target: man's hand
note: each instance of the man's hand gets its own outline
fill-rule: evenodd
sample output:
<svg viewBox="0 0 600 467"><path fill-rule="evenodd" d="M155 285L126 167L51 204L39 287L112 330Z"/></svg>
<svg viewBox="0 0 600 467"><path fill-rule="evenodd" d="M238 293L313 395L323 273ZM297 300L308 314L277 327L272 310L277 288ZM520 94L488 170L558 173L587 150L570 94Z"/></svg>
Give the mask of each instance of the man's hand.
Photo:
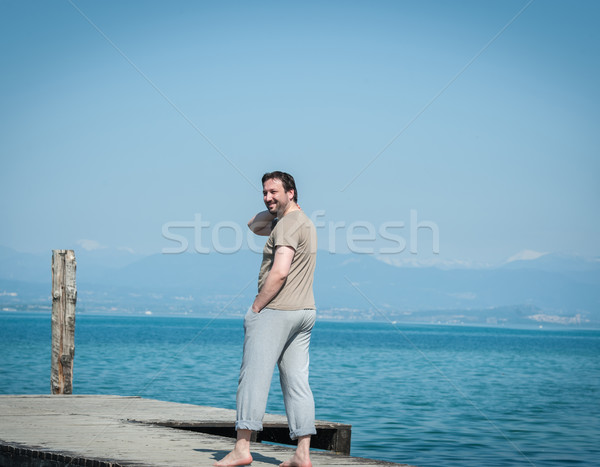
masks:
<svg viewBox="0 0 600 467"><path fill-rule="evenodd" d="M267 210L257 213L248 223L248 226L252 232L258 235L265 236L271 235L272 227L272 223L276 216L272 214Z"/></svg>

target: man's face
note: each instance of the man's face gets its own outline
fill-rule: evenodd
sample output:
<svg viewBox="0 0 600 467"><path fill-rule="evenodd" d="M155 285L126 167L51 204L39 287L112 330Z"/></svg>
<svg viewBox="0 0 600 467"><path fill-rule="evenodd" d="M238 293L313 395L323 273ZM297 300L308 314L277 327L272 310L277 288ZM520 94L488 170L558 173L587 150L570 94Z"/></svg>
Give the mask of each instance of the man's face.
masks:
<svg viewBox="0 0 600 467"><path fill-rule="evenodd" d="M282 182L277 179L269 179L263 185L263 198L265 205L271 214L282 216L284 214L291 201L293 198L293 191L285 192Z"/></svg>

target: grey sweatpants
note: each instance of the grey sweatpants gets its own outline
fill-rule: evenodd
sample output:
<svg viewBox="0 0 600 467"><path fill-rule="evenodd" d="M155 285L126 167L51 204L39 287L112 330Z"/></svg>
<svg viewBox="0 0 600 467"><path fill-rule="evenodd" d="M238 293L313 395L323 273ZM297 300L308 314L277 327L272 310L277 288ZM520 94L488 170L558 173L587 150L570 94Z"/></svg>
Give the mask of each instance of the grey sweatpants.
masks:
<svg viewBox="0 0 600 467"><path fill-rule="evenodd" d="M280 379L291 438L295 439L301 436L316 434L314 422L315 412L313 396L309 386L309 347L311 332L315 322L316 310L303 310L285 311L266 308L259 313L255 313L250 309L244 318L244 327L245 335L242 361L237 394L237 414L236 429L262 430L262 423L275 364L279 366Z"/></svg>

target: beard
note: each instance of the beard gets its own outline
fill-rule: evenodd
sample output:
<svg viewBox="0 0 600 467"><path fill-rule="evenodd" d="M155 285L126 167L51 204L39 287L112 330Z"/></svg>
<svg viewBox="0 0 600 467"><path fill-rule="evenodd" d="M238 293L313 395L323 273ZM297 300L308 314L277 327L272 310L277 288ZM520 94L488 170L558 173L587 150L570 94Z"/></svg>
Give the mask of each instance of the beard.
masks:
<svg viewBox="0 0 600 467"><path fill-rule="evenodd" d="M268 211L272 214L277 215L280 213L283 214L287 208L289 204L289 202L279 201L275 201L275 202L271 204L266 206Z"/></svg>

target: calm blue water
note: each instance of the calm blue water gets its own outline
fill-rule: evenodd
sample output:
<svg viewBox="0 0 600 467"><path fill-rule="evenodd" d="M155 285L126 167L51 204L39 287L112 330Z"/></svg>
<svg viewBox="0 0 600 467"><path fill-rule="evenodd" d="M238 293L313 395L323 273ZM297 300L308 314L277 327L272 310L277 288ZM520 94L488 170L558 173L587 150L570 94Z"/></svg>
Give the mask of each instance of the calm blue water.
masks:
<svg viewBox="0 0 600 467"><path fill-rule="evenodd" d="M600 465L600 331L524 330L435 326L393 326L389 324L316 322L311 349L311 381L319 419L353 424L352 455L427 466ZM151 317L105 317L77 315L74 393L134 395L172 401L235 408L235 396L243 336L242 321ZM0 394L49 393L50 382L50 316L46 314L23 314L0 313ZM285 413L275 374L267 411L274 413Z"/></svg>

